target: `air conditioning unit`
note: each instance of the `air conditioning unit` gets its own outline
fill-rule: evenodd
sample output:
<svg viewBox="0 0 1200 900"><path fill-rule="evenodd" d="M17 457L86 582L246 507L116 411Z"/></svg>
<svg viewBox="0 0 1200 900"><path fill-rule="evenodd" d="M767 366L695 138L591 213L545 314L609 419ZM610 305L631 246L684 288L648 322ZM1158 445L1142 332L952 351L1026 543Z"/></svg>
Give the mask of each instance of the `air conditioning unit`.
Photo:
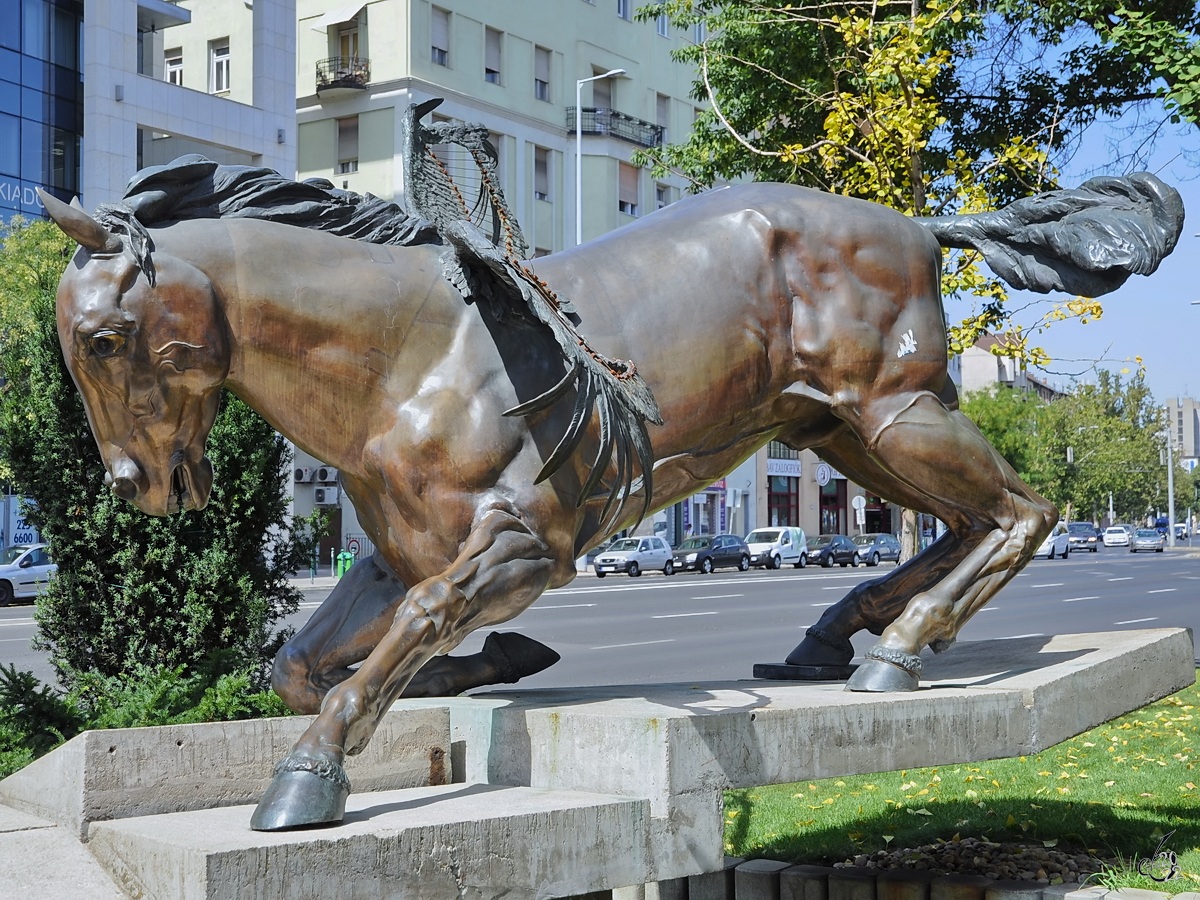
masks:
<svg viewBox="0 0 1200 900"><path fill-rule="evenodd" d="M313 472L311 468L301 468L299 467L294 470L294 481L297 483L308 483L312 481L313 477Z"/></svg>
<svg viewBox="0 0 1200 900"><path fill-rule="evenodd" d="M338 505L339 499L339 489L336 487L317 487L314 492L315 496L315 504L318 506L334 506Z"/></svg>
<svg viewBox="0 0 1200 900"><path fill-rule="evenodd" d="M338 470L335 468L323 466L317 468L315 474L315 481L322 483L336 483L338 479Z"/></svg>

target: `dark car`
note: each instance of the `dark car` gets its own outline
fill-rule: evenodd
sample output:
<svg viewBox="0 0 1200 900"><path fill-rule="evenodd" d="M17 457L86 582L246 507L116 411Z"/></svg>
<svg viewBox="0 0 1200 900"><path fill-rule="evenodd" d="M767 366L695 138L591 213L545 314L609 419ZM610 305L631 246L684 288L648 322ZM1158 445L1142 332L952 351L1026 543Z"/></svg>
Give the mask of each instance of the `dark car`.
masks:
<svg viewBox="0 0 1200 900"><path fill-rule="evenodd" d="M810 538L807 544L809 561L825 567L830 567L836 563L844 567L850 565L857 567L862 560L859 549L849 537L842 535L823 534Z"/></svg>
<svg viewBox="0 0 1200 900"><path fill-rule="evenodd" d="M720 567L736 567L743 571L750 567L750 551L743 539L735 535L704 535L686 538L673 554L674 567L681 570L698 571L707 574Z"/></svg>
<svg viewBox="0 0 1200 900"><path fill-rule="evenodd" d="M1101 541L1093 524L1089 522L1070 522L1068 526L1068 539L1071 550L1087 549L1092 552L1097 552Z"/></svg>
<svg viewBox="0 0 1200 900"><path fill-rule="evenodd" d="M852 540L858 549L860 559L864 560L868 566L877 566L882 560L892 561L898 564L900 559L901 549L898 539L889 534L881 533L866 533L855 536Z"/></svg>

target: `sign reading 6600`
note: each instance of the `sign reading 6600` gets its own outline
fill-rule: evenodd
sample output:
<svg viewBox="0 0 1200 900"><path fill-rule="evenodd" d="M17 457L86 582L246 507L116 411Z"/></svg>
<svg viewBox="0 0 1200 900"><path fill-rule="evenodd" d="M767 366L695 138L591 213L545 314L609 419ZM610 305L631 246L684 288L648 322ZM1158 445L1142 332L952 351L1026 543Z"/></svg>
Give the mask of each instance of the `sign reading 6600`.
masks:
<svg viewBox="0 0 1200 900"><path fill-rule="evenodd" d="M32 505L32 501L17 497L10 497L8 506L9 512L9 519L5 544L27 545L38 543L40 539L38 533L28 522L25 515L25 509Z"/></svg>

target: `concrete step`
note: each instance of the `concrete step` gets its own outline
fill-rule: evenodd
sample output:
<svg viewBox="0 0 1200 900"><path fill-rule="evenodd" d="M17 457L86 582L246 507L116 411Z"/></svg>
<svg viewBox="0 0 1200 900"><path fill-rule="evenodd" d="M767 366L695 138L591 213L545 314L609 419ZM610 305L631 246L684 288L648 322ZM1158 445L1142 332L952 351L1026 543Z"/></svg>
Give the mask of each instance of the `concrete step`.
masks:
<svg viewBox="0 0 1200 900"><path fill-rule="evenodd" d="M344 824L335 828L269 833L249 831L251 807L229 807L92 823L88 849L130 897L187 900L385 900L491 900L529 900L578 895L652 880L648 801L574 792L471 784L350 795Z"/></svg>
<svg viewBox="0 0 1200 900"><path fill-rule="evenodd" d="M314 717L300 716L259 720L84 732L0 783L0 804L50 820L87 841L89 824L94 821L256 802L271 781L273 767L299 738ZM367 791L445 784L452 781L448 709L430 705L422 710L389 711L366 751L346 761L346 770L356 790Z"/></svg>

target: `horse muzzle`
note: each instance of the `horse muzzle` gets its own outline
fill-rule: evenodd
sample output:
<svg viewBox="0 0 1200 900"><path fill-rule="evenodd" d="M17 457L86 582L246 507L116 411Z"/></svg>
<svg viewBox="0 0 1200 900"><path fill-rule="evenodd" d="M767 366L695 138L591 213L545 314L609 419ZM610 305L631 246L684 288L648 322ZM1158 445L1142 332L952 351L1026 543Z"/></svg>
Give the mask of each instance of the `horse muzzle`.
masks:
<svg viewBox="0 0 1200 900"><path fill-rule="evenodd" d="M133 503L140 494L144 493L146 489L146 478L139 466L127 456L121 456L110 464L105 475L105 481L119 498Z"/></svg>
<svg viewBox="0 0 1200 900"><path fill-rule="evenodd" d="M181 511L202 510L207 506L213 481L213 469L207 457L202 457L198 463L181 462L172 468L170 479L170 490L167 501L167 512L172 513Z"/></svg>

